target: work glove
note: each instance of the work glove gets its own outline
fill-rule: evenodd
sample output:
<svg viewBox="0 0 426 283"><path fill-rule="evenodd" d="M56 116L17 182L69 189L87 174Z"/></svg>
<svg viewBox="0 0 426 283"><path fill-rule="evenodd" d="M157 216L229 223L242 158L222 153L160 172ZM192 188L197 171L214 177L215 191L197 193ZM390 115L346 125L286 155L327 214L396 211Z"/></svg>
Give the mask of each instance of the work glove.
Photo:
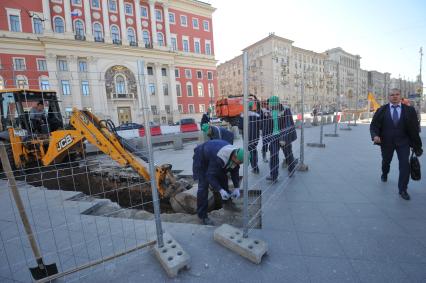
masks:
<svg viewBox="0 0 426 283"><path fill-rule="evenodd" d="M421 156L423 152L422 148L416 148L415 147L414 152L417 157L420 157Z"/></svg>
<svg viewBox="0 0 426 283"><path fill-rule="evenodd" d="M235 188L231 194L230 197L233 199L238 199L240 196L240 190L239 188Z"/></svg>
<svg viewBox="0 0 426 283"><path fill-rule="evenodd" d="M222 200L228 200L230 197L230 195L226 190L222 189L218 192L222 195L221 196Z"/></svg>

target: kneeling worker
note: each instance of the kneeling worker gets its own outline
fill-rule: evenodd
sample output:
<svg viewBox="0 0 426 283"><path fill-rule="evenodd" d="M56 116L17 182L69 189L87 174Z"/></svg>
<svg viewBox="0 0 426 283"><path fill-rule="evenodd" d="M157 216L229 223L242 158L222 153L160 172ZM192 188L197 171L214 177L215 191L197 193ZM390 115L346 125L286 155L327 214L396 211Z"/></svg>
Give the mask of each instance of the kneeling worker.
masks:
<svg viewBox="0 0 426 283"><path fill-rule="evenodd" d="M209 219L207 214L208 206L208 190L210 185L213 190L220 193L222 200L236 199L240 197L239 184L239 170L240 166L243 162L244 156L244 152L242 148L238 148L222 140L210 140L198 146L194 149L193 164L193 172L194 180L198 180L197 203L197 214L204 225L214 225L213 221ZM235 189L230 193L228 186L228 172L229 172Z"/></svg>

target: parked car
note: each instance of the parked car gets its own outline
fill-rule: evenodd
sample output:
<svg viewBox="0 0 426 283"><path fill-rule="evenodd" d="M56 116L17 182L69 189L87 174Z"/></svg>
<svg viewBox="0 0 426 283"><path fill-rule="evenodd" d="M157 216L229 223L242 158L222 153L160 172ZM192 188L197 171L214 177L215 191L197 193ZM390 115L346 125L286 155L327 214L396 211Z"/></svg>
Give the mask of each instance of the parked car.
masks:
<svg viewBox="0 0 426 283"><path fill-rule="evenodd" d="M180 125L180 131L183 132L192 132L197 131L199 130L198 125L195 120L194 118L184 118L177 122L177 125Z"/></svg>
<svg viewBox="0 0 426 283"><path fill-rule="evenodd" d="M126 130L139 129L143 128L143 125L136 123L130 122L128 123L124 123L114 129L116 129L118 131Z"/></svg>

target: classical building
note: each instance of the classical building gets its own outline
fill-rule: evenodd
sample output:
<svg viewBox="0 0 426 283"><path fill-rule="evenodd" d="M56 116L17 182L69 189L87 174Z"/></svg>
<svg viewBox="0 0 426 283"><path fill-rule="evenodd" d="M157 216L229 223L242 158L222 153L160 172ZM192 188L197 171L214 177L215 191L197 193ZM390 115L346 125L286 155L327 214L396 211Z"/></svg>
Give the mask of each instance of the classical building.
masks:
<svg viewBox="0 0 426 283"><path fill-rule="evenodd" d="M0 88L13 87L52 89L57 91L61 100L64 114L69 113L73 107L90 110L103 118L109 118L117 123L141 121L142 95L146 95L155 121L165 123L173 122L184 116L199 118L214 101L217 92L216 64L214 53L212 14L215 10L210 4L193 0L36 0L2 0L0 4L1 15L0 26ZM138 69L138 59L144 62L144 70Z"/></svg>
<svg viewBox="0 0 426 283"><path fill-rule="evenodd" d="M368 83L369 91L372 93L379 104L384 104L388 102L388 97L390 86L390 73L384 72L386 73L382 73L377 71L369 71L368 74Z"/></svg>

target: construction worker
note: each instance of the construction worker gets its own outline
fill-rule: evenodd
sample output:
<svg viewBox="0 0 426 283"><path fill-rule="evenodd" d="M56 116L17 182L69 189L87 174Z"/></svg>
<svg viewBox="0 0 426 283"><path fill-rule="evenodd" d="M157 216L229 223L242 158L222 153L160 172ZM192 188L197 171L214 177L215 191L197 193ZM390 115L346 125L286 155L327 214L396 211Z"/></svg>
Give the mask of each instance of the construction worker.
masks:
<svg viewBox="0 0 426 283"><path fill-rule="evenodd" d="M262 106L260 110L260 122L262 133L262 158L265 163L269 162L268 161L266 154L268 150L267 134L265 134L271 131L268 128L269 126L267 121L271 118L271 113L268 109L267 102L262 102L261 104Z"/></svg>
<svg viewBox="0 0 426 283"><path fill-rule="evenodd" d="M232 145L234 140L234 134L230 131L225 128L222 127L212 126L207 123L206 123L201 126L202 131L206 134L209 140L212 140L219 139L227 141L228 143Z"/></svg>
<svg viewBox="0 0 426 283"><path fill-rule="evenodd" d="M294 158L292 150L292 143L297 139L297 135L292 114L290 108L281 104L280 105L280 115L279 113L281 133L280 138L280 146L284 154L285 160L284 158L282 166L284 168L287 166L290 178L293 175L295 167L298 161L298 160Z"/></svg>
<svg viewBox="0 0 426 283"><path fill-rule="evenodd" d="M197 146L194 150L193 161L193 174L194 180L198 180L197 203L197 214L203 225L214 225L213 221L207 216L208 204L208 189L210 185L214 191L220 194L222 201L239 198L240 197L239 182L239 170L240 166L243 162L244 156L244 152L242 148L238 148L223 140L211 140ZM228 178L227 173L229 172L235 189L231 192L228 187Z"/></svg>
<svg viewBox="0 0 426 283"><path fill-rule="evenodd" d="M253 174L259 174L257 145L258 145L260 134L260 116L257 112L253 111L254 109L254 102L251 100L248 104L249 109L248 110L248 118L249 116L248 123L248 149L251 156L250 162L251 164ZM243 126L244 120L243 114L241 114L240 119L239 127L243 134L244 134L243 130Z"/></svg>
<svg viewBox="0 0 426 283"><path fill-rule="evenodd" d="M42 126L46 124L46 119L44 107L44 103L41 99L37 104L36 106L32 107L29 114L29 118L31 122L33 132L37 132L42 133Z"/></svg>
<svg viewBox="0 0 426 283"><path fill-rule="evenodd" d="M208 108L207 113L203 113L200 125L203 126L203 124L207 124L206 123L208 124L210 121L210 116L211 110L212 109Z"/></svg>

